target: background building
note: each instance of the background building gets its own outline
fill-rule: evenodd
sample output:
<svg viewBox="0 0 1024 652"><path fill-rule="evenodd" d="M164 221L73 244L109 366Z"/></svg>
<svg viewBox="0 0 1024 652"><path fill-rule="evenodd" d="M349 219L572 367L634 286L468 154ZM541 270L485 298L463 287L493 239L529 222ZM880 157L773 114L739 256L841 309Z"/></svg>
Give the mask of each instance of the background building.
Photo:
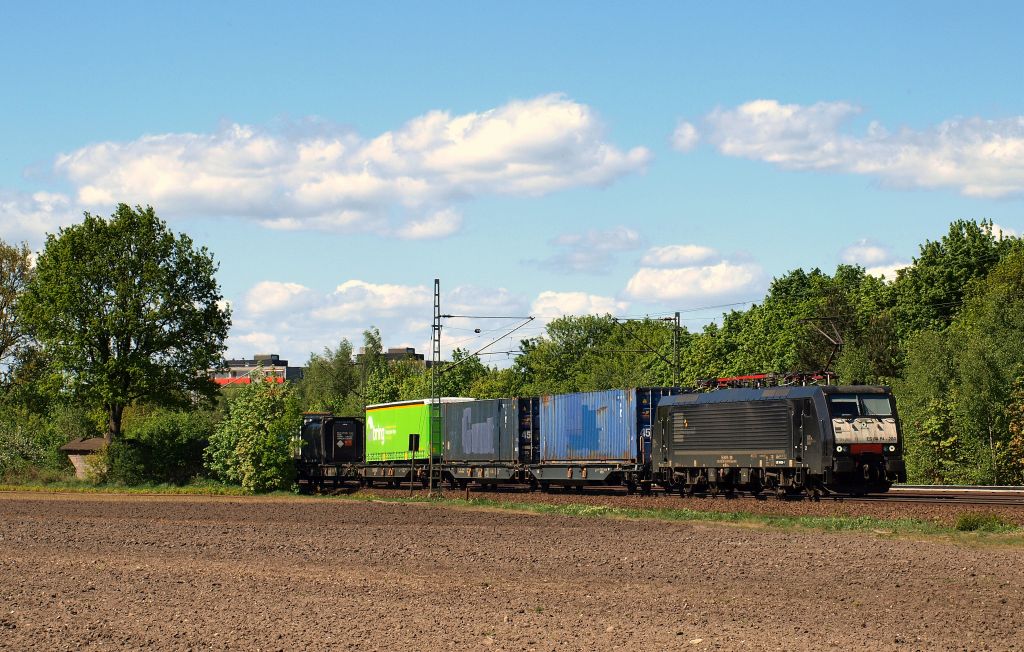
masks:
<svg viewBox="0 0 1024 652"><path fill-rule="evenodd" d="M388 361L412 360L422 362L424 362L425 358L424 354L417 353L414 347L393 347L388 349L383 354L384 359ZM359 352L355 355L356 363L360 363L365 353L365 347L360 347Z"/></svg>
<svg viewBox="0 0 1024 652"><path fill-rule="evenodd" d="M253 372L261 368L266 377L278 383L301 380L305 368L289 366L288 360L282 360L278 354L257 354L251 359L235 359L225 360L223 368L210 371L211 379L219 385L244 384L250 384Z"/></svg>

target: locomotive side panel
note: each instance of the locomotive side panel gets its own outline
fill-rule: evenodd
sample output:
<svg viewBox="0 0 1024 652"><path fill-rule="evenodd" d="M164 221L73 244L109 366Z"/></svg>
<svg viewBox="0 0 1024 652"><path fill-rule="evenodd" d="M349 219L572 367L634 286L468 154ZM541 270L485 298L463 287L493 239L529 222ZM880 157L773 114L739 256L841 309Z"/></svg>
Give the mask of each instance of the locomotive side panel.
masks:
<svg viewBox="0 0 1024 652"><path fill-rule="evenodd" d="M760 467L789 466L793 457L794 436L792 409L788 401L764 401L756 403L748 402L695 404L670 410L666 442L669 453L668 462L673 466L700 467L704 466L725 467Z"/></svg>

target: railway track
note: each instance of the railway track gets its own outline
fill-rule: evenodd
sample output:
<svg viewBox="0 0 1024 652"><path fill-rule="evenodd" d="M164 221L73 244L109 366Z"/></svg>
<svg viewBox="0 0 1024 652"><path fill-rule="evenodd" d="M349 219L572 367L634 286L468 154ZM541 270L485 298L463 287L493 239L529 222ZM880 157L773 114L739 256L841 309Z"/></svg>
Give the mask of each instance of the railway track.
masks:
<svg viewBox="0 0 1024 652"><path fill-rule="evenodd" d="M957 505L997 505L1011 507L1017 506L1024 507L1024 487L992 486L949 486L902 485L892 487L887 493L856 496L843 493L821 496L820 501L879 503L911 503ZM811 498L801 494L786 496L780 499L769 493L756 496L742 492L730 496L699 493L687 499L697 501L741 501L754 500L765 501L800 502ZM521 486L501 486L486 488L473 485L468 494L474 497L499 496L510 498L516 497L527 500L536 493ZM606 496L611 499L624 498L629 496L623 487L589 487L581 492L573 490L551 490L552 495ZM407 487L377 490L398 495L407 495ZM465 494L463 490L444 489L444 494L459 497ZM655 488L651 497L664 496L665 492L659 488ZM658 504L656 499L651 505Z"/></svg>
<svg viewBox="0 0 1024 652"><path fill-rule="evenodd" d="M940 486L918 485L899 485L891 488L888 493L851 497L835 496L839 500L865 502L907 502L941 504L992 505L1015 506L1024 506L1024 488L1003 486Z"/></svg>

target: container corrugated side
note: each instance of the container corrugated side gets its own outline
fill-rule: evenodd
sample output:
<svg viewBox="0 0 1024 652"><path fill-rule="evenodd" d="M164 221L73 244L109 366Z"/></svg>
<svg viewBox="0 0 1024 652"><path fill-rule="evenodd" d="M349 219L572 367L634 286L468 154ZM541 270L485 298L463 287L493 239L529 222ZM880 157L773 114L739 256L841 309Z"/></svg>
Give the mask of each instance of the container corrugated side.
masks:
<svg viewBox="0 0 1024 652"><path fill-rule="evenodd" d="M518 436L516 430L509 430L508 413L515 410L511 401L504 399L492 399L448 404L443 406L445 439L444 460L454 462L511 462L515 460L515 445L514 438Z"/></svg>
<svg viewBox="0 0 1024 652"><path fill-rule="evenodd" d="M540 414L541 462L598 461L623 462L635 462L638 456L637 435L636 396L632 390L608 390L604 391L544 396L540 398Z"/></svg>

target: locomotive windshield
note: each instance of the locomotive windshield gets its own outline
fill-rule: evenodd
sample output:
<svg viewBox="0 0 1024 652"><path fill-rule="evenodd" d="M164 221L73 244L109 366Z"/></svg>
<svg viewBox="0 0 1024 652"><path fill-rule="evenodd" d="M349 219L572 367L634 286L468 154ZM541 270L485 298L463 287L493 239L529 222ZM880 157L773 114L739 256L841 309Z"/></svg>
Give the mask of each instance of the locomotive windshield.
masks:
<svg viewBox="0 0 1024 652"><path fill-rule="evenodd" d="M850 418L875 416L880 417L892 417L892 411L890 397L884 394L837 394L829 396L830 412L834 418Z"/></svg>

